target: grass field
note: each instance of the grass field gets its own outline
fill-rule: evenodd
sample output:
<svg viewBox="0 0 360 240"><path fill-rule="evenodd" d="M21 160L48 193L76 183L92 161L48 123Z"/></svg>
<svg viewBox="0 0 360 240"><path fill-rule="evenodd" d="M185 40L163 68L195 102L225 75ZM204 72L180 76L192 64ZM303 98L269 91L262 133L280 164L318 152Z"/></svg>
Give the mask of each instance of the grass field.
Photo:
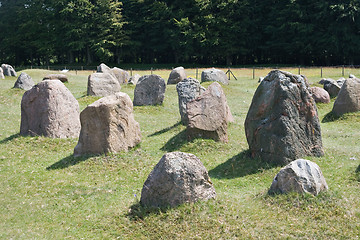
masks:
<svg viewBox="0 0 360 240"><path fill-rule="evenodd" d="M71 155L78 139L53 139L41 137L19 137L21 113L20 104L24 91L12 89L16 78L8 77L0 82L0 239L7 239L287 239L360 239L360 112L345 115L337 119L329 118L334 100L328 105L318 104L325 154L322 158L306 157L320 165L330 190L316 197L296 194L268 196L267 191L279 168L248 157L248 149L244 129L244 122L259 76L265 76L270 69L257 70L254 81L252 69L232 69L238 80L232 79L229 86L223 86L231 110L236 122L229 125L229 144L200 139L187 143L185 136L185 127L180 124L176 89L174 85L167 86L165 100L162 106L134 107L135 118L140 124L142 135L142 143L132 151L99 156L75 158ZM207 169L217 192L217 199L208 201L182 205L173 209L152 210L142 207L139 203L142 186L148 175L165 152L180 151L192 153L199 157ZM80 103L81 110L99 98L86 96L87 78L91 71L69 71L67 86ZM300 72L306 75L312 84L320 80L320 69L307 69ZM37 83L51 70L25 70ZM342 70L327 68L323 77L341 78ZM133 99L134 86L126 85L121 89ZM156 70L155 73L167 80L170 70ZM196 69L188 69L188 76L196 77ZM345 74L360 74L346 69ZM298 74L297 68L285 70ZM142 75L150 73L145 71L133 71Z"/></svg>

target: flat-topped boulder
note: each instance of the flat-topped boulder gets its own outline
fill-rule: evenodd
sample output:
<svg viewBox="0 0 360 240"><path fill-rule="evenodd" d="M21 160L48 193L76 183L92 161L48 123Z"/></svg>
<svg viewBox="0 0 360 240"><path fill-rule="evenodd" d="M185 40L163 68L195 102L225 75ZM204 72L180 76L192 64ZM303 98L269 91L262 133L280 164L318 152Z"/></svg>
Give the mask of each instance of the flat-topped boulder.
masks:
<svg viewBox="0 0 360 240"><path fill-rule="evenodd" d="M79 136L80 130L79 105L76 99L61 81L57 80L44 80L25 92L22 98L21 105L21 120L20 133L21 135L42 136L54 138L68 138L72 137L75 138Z"/></svg>
<svg viewBox="0 0 360 240"><path fill-rule="evenodd" d="M102 98L87 106L80 114L81 124L81 130L78 143L74 150L74 156L89 154L115 153L121 151L126 151L140 143L141 139L140 125L135 121L133 111L133 105L129 96L126 93L118 92L115 94Z"/></svg>
<svg viewBox="0 0 360 240"><path fill-rule="evenodd" d="M35 84L33 80L29 75L24 72L22 72L17 79L15 83L13 88L17 88L25 90L30 90Z"/></svg>
<svg viewBox="0 0 360 240"><path fill-rule="evenodd" d="M320 123L315 102L309 91L307 81L305 77L300 75L296 75L278 70L274 70L269 73L259 85L253 97L252 102L246 117L245 124L245 131L247 140L252 157L259 157L268 162L272 162L278 164L286 164L296 159L306 156L322 156L323 152Z"/></svg>
<svg viewBox="0 0 360 240"><path fill-rule="evenodd" d="M216 193L207 171L200 160L194 154L179 152L171 152L164 155L149 175L142 188L140 203L145 206L158 208L159 207L174 207L184 203L193 203L202 200L208 200L216 197Z"/></svg>
<svg viewBox="0 0 360 240"><path fill-rule="evenodd" d="M186 78L177 84L176 87L178 95L179 110L181 118L181 122L185 125L188 123L187 108L187 103L193 100L201 95L205 90L205 88L201 86L198 80L191 78Z"/></svg>
<svg viewBox="0 0 360 240"><path fill-rule="evenodd" d="M196 138L208 138L216 140L214 141L228 142L228 133L227 135L228 122L232 122L233 118L230 111L230 108L228 107L226 97L220 84L214 81L201 95L195 99L187 103L187 112L188 120L187 131L187 135L190 140Z"/></svg>
<svg viewBox="0 0 360 240"><path fill-rule="evenodd" d="M69 81L68 80L68 79L67 75L63 74L50 74L46 75L43 79L44 80L59 80L64 83Z"/></svg>
<svg viewBox="0 0 360 240"><path fill-rule="evenodd" d="M360 79L354 78L348 78L344 83L340 90L336 99L334 103L332 111L335 115L339 116L345 113L351 112L355 112L360 111Z"/></svg>
<svg viewBox="0 0 360 240"><path fill-rule="evenodd" d="M115 92L120 92L121 88L119 82L112 74L108 73L92 73L88 78L88 80L87 95L92 96L107 96L117 93Z"/></svg>
<svg viewBox="0 0 360 240"><path fill-rule="evenodd" d="M177 67L172 70L169 76L167 84L176 84L188 77L187 76L185 70L183 67Z"/></svg>
<svg viewBox="0 0 360 240"><path fill-rule="evenodd" d="M204 82L213 81L218 82L222 84L228 85L229 83L229 81L224 71L220 70L221 69L210 68L212 69L207 69L202 72L201 77L201 81Z"/></svg>
<svg viewBox="0 0 360 240"><path fill-rule="evenodd" d="M275 177L269 190L269 194L276 193L281 193L281 194L293 192L303 193L307 193L317 196L320 192L328 190L328 186L320 168L317 164L308 160L302 159L298 159L293 161L279 171L279 172Z"/></svg>
<svg viewBox="0 0 360 240"><path fill-rule="evenodd" d="M157 75L153 74L151 75L145 75L141 77L136 85L134 92L134 106L155 105L160 105L162 104L165 97L166 84L164 79Z"/></svg>

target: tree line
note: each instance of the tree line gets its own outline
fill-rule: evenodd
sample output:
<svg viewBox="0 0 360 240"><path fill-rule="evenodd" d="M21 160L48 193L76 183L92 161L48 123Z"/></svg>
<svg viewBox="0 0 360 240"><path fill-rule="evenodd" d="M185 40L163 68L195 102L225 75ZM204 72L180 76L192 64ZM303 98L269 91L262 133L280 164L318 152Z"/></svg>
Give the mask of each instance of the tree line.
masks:
<svg viewBox="0 0 360 240"><path fill-rule="evenodd" d="M356 0L243 0L106 0L0 0L0 61L16 65L87 64L102 62L115 64L128 63L179 63L229 65L260 64L290 64L313 65L359 64L360 56L360 1Z"/></svg>

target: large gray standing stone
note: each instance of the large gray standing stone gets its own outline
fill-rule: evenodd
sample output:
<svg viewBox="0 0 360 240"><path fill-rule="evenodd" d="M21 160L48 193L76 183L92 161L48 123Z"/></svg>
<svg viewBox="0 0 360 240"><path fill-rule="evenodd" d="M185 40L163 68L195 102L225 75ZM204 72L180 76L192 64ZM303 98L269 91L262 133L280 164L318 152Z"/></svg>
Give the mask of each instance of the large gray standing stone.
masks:
<svg viewBox="0 0 360 240"><path fill-rule="evenodd" d="M217 69L213 68L211 69L207 69L202 72L201 76L201 80L202 82L213 81L219 82L223 84L228 85L229 83L229 81L224 71Z"/></svg>
<svg viewBox="0 0 360 240"><path fill-rule="evenodd" d="M269 73L259 85L253 97L252 102L245 121L245 131L252 157L259 157L265 161L280 164L286 164L298 158L305 156L323 156L323 151L320 124L317 112L316 103L309 92L307 81L304 76L296 75L278 70L274 70Z"/></svg>
<svg viewBox="0 0 360 240"><path fill-rule="evenodd" d="M186 73L183 67L177 67L172 70L169 76L167 84L176 84L188 77L187 76Z"/></svg>
<svg viewBox="0 0 360 240"><path fill-rule="evenodd" d="M35 84L33 80L29 75L24 72L22 72L17 79L17 80L14 85L14 88L18 88L26 90L30 90Z"/></svg>
<svg viewBox="0 0 360 240"><path fill-rule="evenodd" d="M188 120L187 131L187 135L189 139L199 138L210 138L216 140L214 141L228 142L228 136L227 132L228 122L232 122L233 120L229 107L228 108L226 97L219 83L214 82L199 97L187 103L187 110Z"/></svg>
<svg viewBox="0 0 360 240"><path fill-rule="evenodd" d="M80 132L79 104L71 93L61 81L57 80L45 80L36 85L32 88L24 93L21 103L21 120L20 135L28 135L35 136L42 135L46 137L59 138L78 137Z"/></svg>
<svg viewBox="0 0 360 240"><path fill-rule="evenodd" d="M335 115L339 116L345 113L351 112L355 112L360 111L360 79L354 78L350 78L345 81L334 103L334 105L332 111Z"/></svg>
<svg viewBox="0 0 360 240"><path fill-rule="evenodd" d="M201 86L198 80L191 78L186 78L177 84L176 87L178 95L179 110L181 118L181 122L185 125L188 123L187 108L187 103L193 100L201 95L205 90L205 88Z"/></svg>
<svg viewBox="0 0 360 240"><path fill-rule="evenodd" d="M64 83L69 81L68 80L68 79L67 75L63 74L50 74L46 75L43 79L44 80L59 80Z"/></svg>
<svg viewBox="0 0 360 240"><path fill-rule="evenodd" d="M113 77L119 81L119 84L127 84L130 78L130 74L126 71L122 69L116 67L112 68L108 67L106 64L102 63L98 66L97 67L97 72L100 73L108 73L112 75L113 75Z"/></svg>
<svg viewBox="0 0 360 240"><path fill-rule="evenodd" d="M287 193L292 192L305 193L309 193L314 195L318 195L319 193L328 189L328 186L324 177L321 170L317 164L308 160L303 159L299 159L290 163L279 171L279 172L274 179L268 193Z"/></svg>
<svg viewBox="0 0 360 240"><path fill-rule="evenodd" d="M3 70L0 66L0 79L4 79L5 78L3 72Z"/></svg>
<svg viewBox="0 0 360 240"><path fill-rule="evenodd" d="M311 87L310 90L310 92L316 103L330 103L330 96L328 92L322 88L318 87Z"/></svg>
<svg viewBox="0 0 360 240"><path fill-rule="evenodd" d="M216 193L207 171L200 160L195 155L181 152L172 152L164 155L149 175L143 186L140 201L142 205L153 207L164 207L168 206L173 207L185 203L192 203L201 200L206 200L216 198Z"/></svg>
<svg viewBox="0 0 360 240"><path fill-rule="evenodd" d="M165 96L165 92L166 88L165 80L159 76L154 74L150 75L145 75L141 77L136 85L134 92L134 106L153 105L161 105L163 102Z"/></svg>
<svg viewBox="0 0 360 240"><path fill-rule="evenodd" d="M334 80L330 81L332 80L330 79L327 80L329 81L324 83L324 88L329 94L331 98L335 97L337 96L339 91L340 91L341 86L337 83L338 82Z"/></svg>
<svg viewBox="0 0 360 240"><path fill-rule="evenodd" d="M2 64L1 67L3 71L4 76L11 76L16 77L17 75L16 71L14 69L11 65L7 64Z"/></svg>
<svg viewBox="0 0 360 240"><path fill-rule="evenodd" d="M112 74L108 73L94 73L90 75L89 74L88 80L87 95L92 96L106 96L111 95L117 92L120 92L121 88L120 84L119 83Z"/></svg>
<svg viewBox="0 0 360 240"><path fill-rule="evenodd" d="M80 114L81 124L81 130L78 143L74 150L74 155L77 156L87 154L99 154L111 152L127 151L141 142L141 135L139 123L135 121L133 111L133 105L129 96L126 93L118 92L113 95L102 98L87 106Z"/></svg>

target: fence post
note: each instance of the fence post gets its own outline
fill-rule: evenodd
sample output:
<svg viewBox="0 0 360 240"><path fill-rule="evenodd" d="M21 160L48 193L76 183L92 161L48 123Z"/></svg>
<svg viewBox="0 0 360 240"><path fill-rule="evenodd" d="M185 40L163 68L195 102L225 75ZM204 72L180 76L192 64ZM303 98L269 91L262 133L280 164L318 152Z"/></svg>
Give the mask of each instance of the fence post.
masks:
<svg viewBox="0 0 360 240"><path fill-rule="evenodd" d="M344 76L344 65L342 65L342 76Z"/></svg>
<svg viewBox="0 0 360 240"><path fill-rule="evenodd" d="M50 70L49 66L47 66L47 69Z"/></svg>
<svg viewBox="0 0 360 240"><path fill-rule="evenodd" d="M153 74L153 67L151 67L151 74Z"/></svg>
<svg viewBox="0 0 360 240"><path fill-rule="evenodd" d="M230 68L228 66L228 80L230 80Z"/></svg>
<svg viewBox="0 0 360 240"><path fill-rule="evenodd" d="M82 65L81 68L82 72L84 69Z"/></svg>
<svg viewBox="0 0 360 240"><path fill-rule="evenodd" d="M198 79L198 68L196 68L196 79Z"/></svg>
<svg viewBox="0 0 360 240"><path fill-rule="evenodd" d="M253 66L253 79L255 79L255 68Z"/></svg>
<svg viewBox="0 0 360 240"><path fill-rule="evenodd" d="M299 65L298 70L298 75L302 74L301 73L301 69Z"/></svg>
<svg viewBox="0 0 360 240"><path fill-rule="evenodd" d="M133 76L133 69L131 67L130 72L130 76Z"/></svg>
<svg viewBox="0 0 360 240"><path fill-rule="evenodd" d="M323 76L323 68L321 66L321 79Z"/></svg>

